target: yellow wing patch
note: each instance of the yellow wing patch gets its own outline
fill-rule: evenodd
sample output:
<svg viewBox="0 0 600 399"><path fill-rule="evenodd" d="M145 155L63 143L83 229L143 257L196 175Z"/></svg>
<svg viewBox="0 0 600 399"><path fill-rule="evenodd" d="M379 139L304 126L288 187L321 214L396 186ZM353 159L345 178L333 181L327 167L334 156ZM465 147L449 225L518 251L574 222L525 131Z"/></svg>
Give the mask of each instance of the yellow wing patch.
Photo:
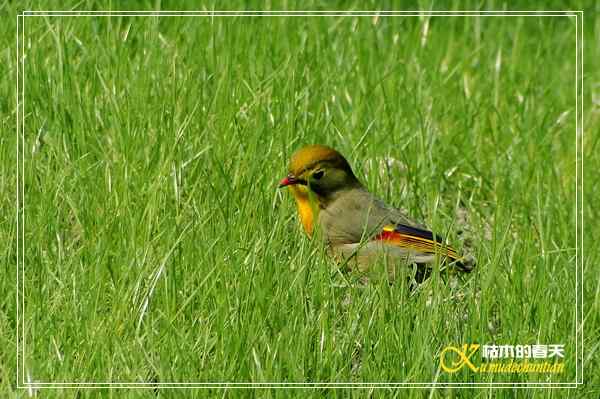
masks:
<svg viewBox="0 0 600 399"><path fill-rule="evenodd" d="M446 256L454 260L459 260L459 256L453 248L442 243L434 239L434 235L429 231L402 225L396 226L387 226L383 227L382 232L375 236L374 239L384 241L391 244L406 248L410 248L420 252L433 254L438 253Z"/></svg>

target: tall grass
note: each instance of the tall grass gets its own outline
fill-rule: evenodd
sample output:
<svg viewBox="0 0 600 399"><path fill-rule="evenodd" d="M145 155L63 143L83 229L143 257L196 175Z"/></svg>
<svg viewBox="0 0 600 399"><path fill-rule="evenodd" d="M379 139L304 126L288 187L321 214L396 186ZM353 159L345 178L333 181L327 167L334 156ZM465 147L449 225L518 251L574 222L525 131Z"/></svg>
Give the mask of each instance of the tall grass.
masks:
<svg viewBox="0 0 600 399"><path fill-rule="evenodd" d="M41 382L350 382L354 383L503 382L574 382L576 377L575 254L576 139L575 134L575 19L570 17L134 17L35 17L25 17L24 224L24 369L27 380ZM368 189L448 236L452 244L476 257L479 265L471 275L449 283L435 275L412 295L402 280L391 285L384 279L364 285L336 268L319 243L307 239L299 228L292 199L277 187L291 153L308 142L328 144L345 154ZM599 300L595 215L597 154L598 18L586 13L586 58L584 84L585 227L584 294L586 392L593 398L598 366ZM439 353L446 345L470 344L565 344L564 374L474 374L466 368L453 375L439 369ZM6 244L0 321L3 347L15 347L16 243L15 206L15 83L7 79L1 81L2 135L3 239ZM9 23L3 28L1 75L16 77L14 5L3 5ZM0 389L15 396L15 351L1 353ZM152 391L81 391L77 395L147 396ZM427 394L471 397L476 392L443 388ZM506 395L551 395L554 391L510 391ZM75 396L76 390L47 390L42 395ZM423 395L423 391L381 391L401 397ZM257 395L284 396L284 391L254 391ZM167 389L158 396L176 397L183 393ZM296 391L304 395L324 396L325 391ZM80 9L107 9L91 1ZM251 393L239 390L227 392L235 397ZM186 391L191 395L211 395L206 391Z"/></svg>

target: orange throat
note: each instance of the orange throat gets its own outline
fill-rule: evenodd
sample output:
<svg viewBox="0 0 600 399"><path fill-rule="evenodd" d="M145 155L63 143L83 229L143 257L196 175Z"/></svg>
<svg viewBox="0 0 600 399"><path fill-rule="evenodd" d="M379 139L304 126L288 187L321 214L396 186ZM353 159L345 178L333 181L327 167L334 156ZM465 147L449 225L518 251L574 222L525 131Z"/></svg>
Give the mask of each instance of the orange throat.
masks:
<svg viewBox="0 0 600 399"><path fill-rule="evenodd" d="M308 191L307 187L294 185L295 186L288 186L296 202L301 223L306 233L309 237L312 236L314 225L314 220L313 207L317 208L316 204L311 206L310 200L308 195Z"/></svg>

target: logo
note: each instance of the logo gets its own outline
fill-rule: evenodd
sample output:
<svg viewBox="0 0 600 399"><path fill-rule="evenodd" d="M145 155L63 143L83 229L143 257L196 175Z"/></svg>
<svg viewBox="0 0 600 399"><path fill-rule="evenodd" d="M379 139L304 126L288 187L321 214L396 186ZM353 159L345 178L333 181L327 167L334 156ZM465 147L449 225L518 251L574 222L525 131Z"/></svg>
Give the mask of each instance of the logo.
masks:
<svg viewBox="0 0 600 399"><path fill-rule="evenodd" d="M472 343L459 346L447 346L440 352L440 366L446 373L455 373L466 367L476 373L560 373L564 372L565 363L563 359L565 355L564 344L542 345L538 344L526 345L483 345ZM481 348L481 355L477 354Z"/></svg>
<svg viewBox="0 0 600 399"><path fill-rule="evenodd" d="M457 372L465 366L465 365L473 371L478 373L479 368L472 363L470 359L478 350L480 346L479 344L464 344L460 349L453 346L448 346L440 353L440 365L445 372L452 373ZM458 356L458 359L454 358L448 366L446 355L450 352Z"/></svg>

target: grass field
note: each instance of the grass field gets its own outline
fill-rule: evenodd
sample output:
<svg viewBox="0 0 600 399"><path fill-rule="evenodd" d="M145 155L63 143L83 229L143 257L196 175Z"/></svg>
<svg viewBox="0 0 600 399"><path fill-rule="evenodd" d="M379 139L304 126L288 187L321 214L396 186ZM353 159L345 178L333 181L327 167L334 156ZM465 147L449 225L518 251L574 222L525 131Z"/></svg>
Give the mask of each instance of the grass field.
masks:
<svg viewBox="0 0 600 399"><path fill-rule="evenodd" d="M574 382L576 378L576 287L583 286L585 385L576 390L365 389L243 390L125 390L49 389L38 392L40 397L139 397L286 396L505 397L599 397L600 311L598 228L599 169L600 21L593 8L577 4L548 6L548 9L585 9L584 134L577 147L584 157L583 226L585 279L576 281L576 186L575 17L134 17L25 17L24 68L23 216L22 313L24 382L285 383ZM448 284L438 273L411 294L403 280L390 285L384 278L362 285L354 275L340 272L318 243L308 240L301 231L291 197L277 186L292 152L307 143L329 144L344 153L367 188L445 235L454 246L477 257L477 270ZM0 397L27 397L28 391L16 388L17 290L16 151L16 4L0 4L2 14L0 80L1 137L0 160L3 257L0 316ZM446 346L467 344L565 344L565 372L558 374L479 374L466 368L451 374L440 369L440 353ZM83 1L76 9L110 9L110 4ZM24 10L70 9L61 4L34 4ZM433 9L474 9L457 3ZM182 5L162 4L162 10L183 9ZM502 9L504 4L490 2L485 9ZM131 9L157 9L142 2ZM320 2L304 9L330 9ZM347 4L341 9L377 8ZM415 9L410 6L388 6L381 9Z"/></svg>

